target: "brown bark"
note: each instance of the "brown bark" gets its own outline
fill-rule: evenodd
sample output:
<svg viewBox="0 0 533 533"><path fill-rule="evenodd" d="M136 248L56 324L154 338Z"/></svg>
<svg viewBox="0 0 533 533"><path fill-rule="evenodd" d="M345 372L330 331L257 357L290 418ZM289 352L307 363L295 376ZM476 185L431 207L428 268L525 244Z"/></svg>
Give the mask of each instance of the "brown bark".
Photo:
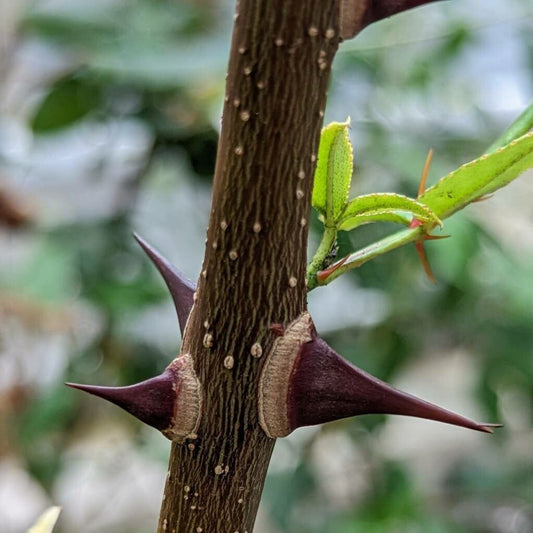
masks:
<svg viewBox="0 0 533 533"><path fill-rule="evenodd" d="M252 530L274 440L267 437L259 425L257 405L260 372L265 358L256 356L268 353L274 340L270 327L272 323L288 324L304 310L306 305L305 268L311 185L331 65L339 40L339 5L321 0L241 0L237 7L227 82L226 99L215 175L212 210L209 225L205 259L194 306L185 333L182 353L191 353L203 391L203 412L196 438L173 446L158 531L234 533Z"/></svg>

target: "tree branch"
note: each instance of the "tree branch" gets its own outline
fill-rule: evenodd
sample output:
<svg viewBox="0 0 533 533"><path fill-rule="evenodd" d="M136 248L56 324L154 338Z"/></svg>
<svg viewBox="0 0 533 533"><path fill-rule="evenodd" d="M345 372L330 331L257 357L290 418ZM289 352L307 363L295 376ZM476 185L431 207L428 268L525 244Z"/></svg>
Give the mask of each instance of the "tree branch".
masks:
<svg viewBox="0 0 533 533"><path fill-rule="evenodd" d="M276 337L269 326L273 323L290 324L306 307L306 249L312 181L331 65L339 40L339 1L307 0L241 0L237 5L220 139L219 143L205 258L194 305L186 327L182 352L191 355L202 389L203 405L200 426L183 444L173 443L158 532L251 532L274 442L260 427L258 411L258 387L262 367Z"/></svg>

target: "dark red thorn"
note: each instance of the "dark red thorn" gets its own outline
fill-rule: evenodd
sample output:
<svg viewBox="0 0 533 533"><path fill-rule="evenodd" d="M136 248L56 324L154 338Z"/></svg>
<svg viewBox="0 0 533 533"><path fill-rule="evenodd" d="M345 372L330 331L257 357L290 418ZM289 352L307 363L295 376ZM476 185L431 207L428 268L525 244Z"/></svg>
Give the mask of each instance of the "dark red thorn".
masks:
<svg viewBox="0 0 533 533"><path fill-rule="evenodd" d="M415 7L427 4L436 0L374 0L361 3L348 0L343 2L343 14L340 35L342 39L348 39L353 37L367 26L375 22L393 15Z"/></svg>
<svg viewBox="0 0 533 533"><path fill-rule="evenodd" d="M187 278L143 239L134 232L134 237L154 264L162 276L170 292L174 302L182 335L190 312L193 305L193 299L196 288L196 284Z"/></svg>
<svg viewBox="0 0 533 533"><path fill-rule="evenodd" d="M349 363L334 351L321 338L317 337L303 345L294 365L289 384L287 401L289 421L292 430L298 427L318 424L358 415L369 414L394 414L428 419L468 428L482 432L492 433L492 429L501 425L493 424L479 423L398 390Z"/></svg>
<svg viewBox="0 0 533 533"><path fill-rule="evenodd" d="M87 385L72 383L66 383L67 386L78 389L111 402L125 410L141 421L161 431L168 429L172 424L176 402L176 396L177 392L174 385L176 377L175 373L171 368L167 368L161 375L133 385L124 387L108 387Z"/></svg>

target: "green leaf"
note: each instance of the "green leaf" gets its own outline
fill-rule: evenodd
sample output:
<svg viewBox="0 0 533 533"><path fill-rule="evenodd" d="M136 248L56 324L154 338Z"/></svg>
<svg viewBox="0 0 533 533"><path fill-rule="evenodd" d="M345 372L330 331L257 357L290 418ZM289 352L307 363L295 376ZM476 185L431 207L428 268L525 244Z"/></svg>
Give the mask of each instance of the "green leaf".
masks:
<svg viewBox="0 0 533 533"><path fill-rule="evenodd" d="M58 81L50 90L35 113L32 122L32 128L35 133L48 133L69 126L87 115L99 105L100 101L100 92L98 88L86 83L79 78L74 78L70 77Z"/></svg>
<svg viewBox="0 0 533 533"><path fill-rule="evenodd" d="M343 220L338 228L340 230L349 231L359 226L370 223L379 222L389 222L407 225L407 226L412 222L410 218L393 211L381 210L377 210L375 211L370 211L363 214L355 215L347 219Z"/></svg>
<svg viewBox="0 0 533 533"><path fill-rule="evenodd" d="M377 193L360 196L355 198L348 203L339 220L338 227L339 230L350 230L360 225L372 222L385 221L400 223L408 225L414 217L424 223L430 223L442 225L441 221L434 212L425 205L416 200L403 195L392 193ZM402 212L411 214L411 218L406 217Z"/></svg>
<svg viewBox="0 0 533 533"><path fill-rule="evenodd" d="M353 152L348 133L349 119L343 123L333 122L323 128L321 135L318 154L318 160L315 175L312 199L312 205L324 216L326 225L333 225L344 209L347 201L353 169Z"/></svg>
<svg viewBox="0 0 533 533"><path fill-rule="evenodd" d="M47 509L39 518L35 525L31 527L28 531L28 533L51 533L53 530L58 518L61 511L61 507L55 506Z"/></svg>
<svg viewBox="0 0 533 533"><path fill-rule="evenodd" d="M513 181L523 172L533 166L533 133L528 133L496 151L485 155L460 167L443 178L418 198L422 202L435 212L443 220L483 195L489 194Z"/></svg>

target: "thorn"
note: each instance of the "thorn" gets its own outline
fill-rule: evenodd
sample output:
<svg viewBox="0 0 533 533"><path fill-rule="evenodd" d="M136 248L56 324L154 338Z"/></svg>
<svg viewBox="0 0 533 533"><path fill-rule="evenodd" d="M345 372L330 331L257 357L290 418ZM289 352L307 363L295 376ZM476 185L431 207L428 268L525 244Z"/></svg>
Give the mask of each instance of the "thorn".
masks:
<svg viewBox="0 0 533 533"><path fill-rule="evenodd" d="M168 261L144 240L138 234L134 233L134 237L145 252L154 264L162 276L172 296L177 314L182 336L191 309L193 305L193 296L196 289L196 284L187 278Z"/></svg>
<svg viewBox="0 0 533 533"><path fill-rule="evenodd" d="M287 397L288 415L292 429L364 414L392 414L422 418L437 421L492 434L494 428L502 426L499 424L479 423L398 390L349 363L334 351L318 336L311 341L302 345L300 353L291 374Z"/></svg>
<svg viewBox="0 0 533 533"><path fill-rule="evenodd" d="M415 242L415 247L420 260L423 267L424 271L430 282L436 285L436 280L434 276L428 259L424 247L424 241Z"/></svg>
<svg viewBox="0 0 533 533"><path fill-rule="evenodd" d="M83 391L111 402L128 412L141 421L161 431L168 429L172 424L176 400L175 380L177 375L168 367L161 375L133 385L124 387L110 387L87 385L72 383L64 383L70 387Z"/></svg>
<svg viewBox="0 0 533 533"><path fill-rule="evenodd" d="M420 239L414 244L426 275L432 283L436 284L436 280L432 272L423 244L427 240L438 240L451 237L448 235L441 236L425 234L420 237ZM426 168L431 160L432 150L430 150L424 169L423 177L421 183L421 187L425 186L426 172ZM414 217L409 226L410 229L415 229L422 226L423 222L415 218ZM419 197L420 195L420 188L419 190Z"/></svg>
<svg viewBox="0 0 533 533"><path fill-rule="evenodd" d="M436 240L440 240L450 238L450 235L439 235L425 234L427 235L423 235L421 240L425 242L426 241Z"/></svg>
<svg viewBox="0 0 533 533"><path fill-rule="evenodd" d="M418 191L417 198L418 198L425 192L427 179L434 151L431 147L428 153L423 169Z"/></svg>
<svg viewBox="0 0 533 533"><path fill-rule="evenodd" d="M476 203L484 201L491 199L494 195L495 194L491 193L489 194L481 195L481 196L473 200L472 199L472 203Z"/></svg>
<svg viewBox="0 0 533 533"><path fill-rule="evenodd" d="M336 263L330 266L326 269L324 270L318 271L316 275L317 279L320 283L324 282L329 276L339 268L348 260L349 256L345 256L345 257Z"/></svg>
<svg viewBox="0 0 533 533"><path fill-rule="evenodd" d="M434 284L436 284L436 280L433 274L424 246L424 242L428 240L438 240L445 239L450 237L450 235L434 235L426 234L422 235L419 241L415 242L415 247L417 251L418 255L423 267L425 273L429 280Z"/></svg>

